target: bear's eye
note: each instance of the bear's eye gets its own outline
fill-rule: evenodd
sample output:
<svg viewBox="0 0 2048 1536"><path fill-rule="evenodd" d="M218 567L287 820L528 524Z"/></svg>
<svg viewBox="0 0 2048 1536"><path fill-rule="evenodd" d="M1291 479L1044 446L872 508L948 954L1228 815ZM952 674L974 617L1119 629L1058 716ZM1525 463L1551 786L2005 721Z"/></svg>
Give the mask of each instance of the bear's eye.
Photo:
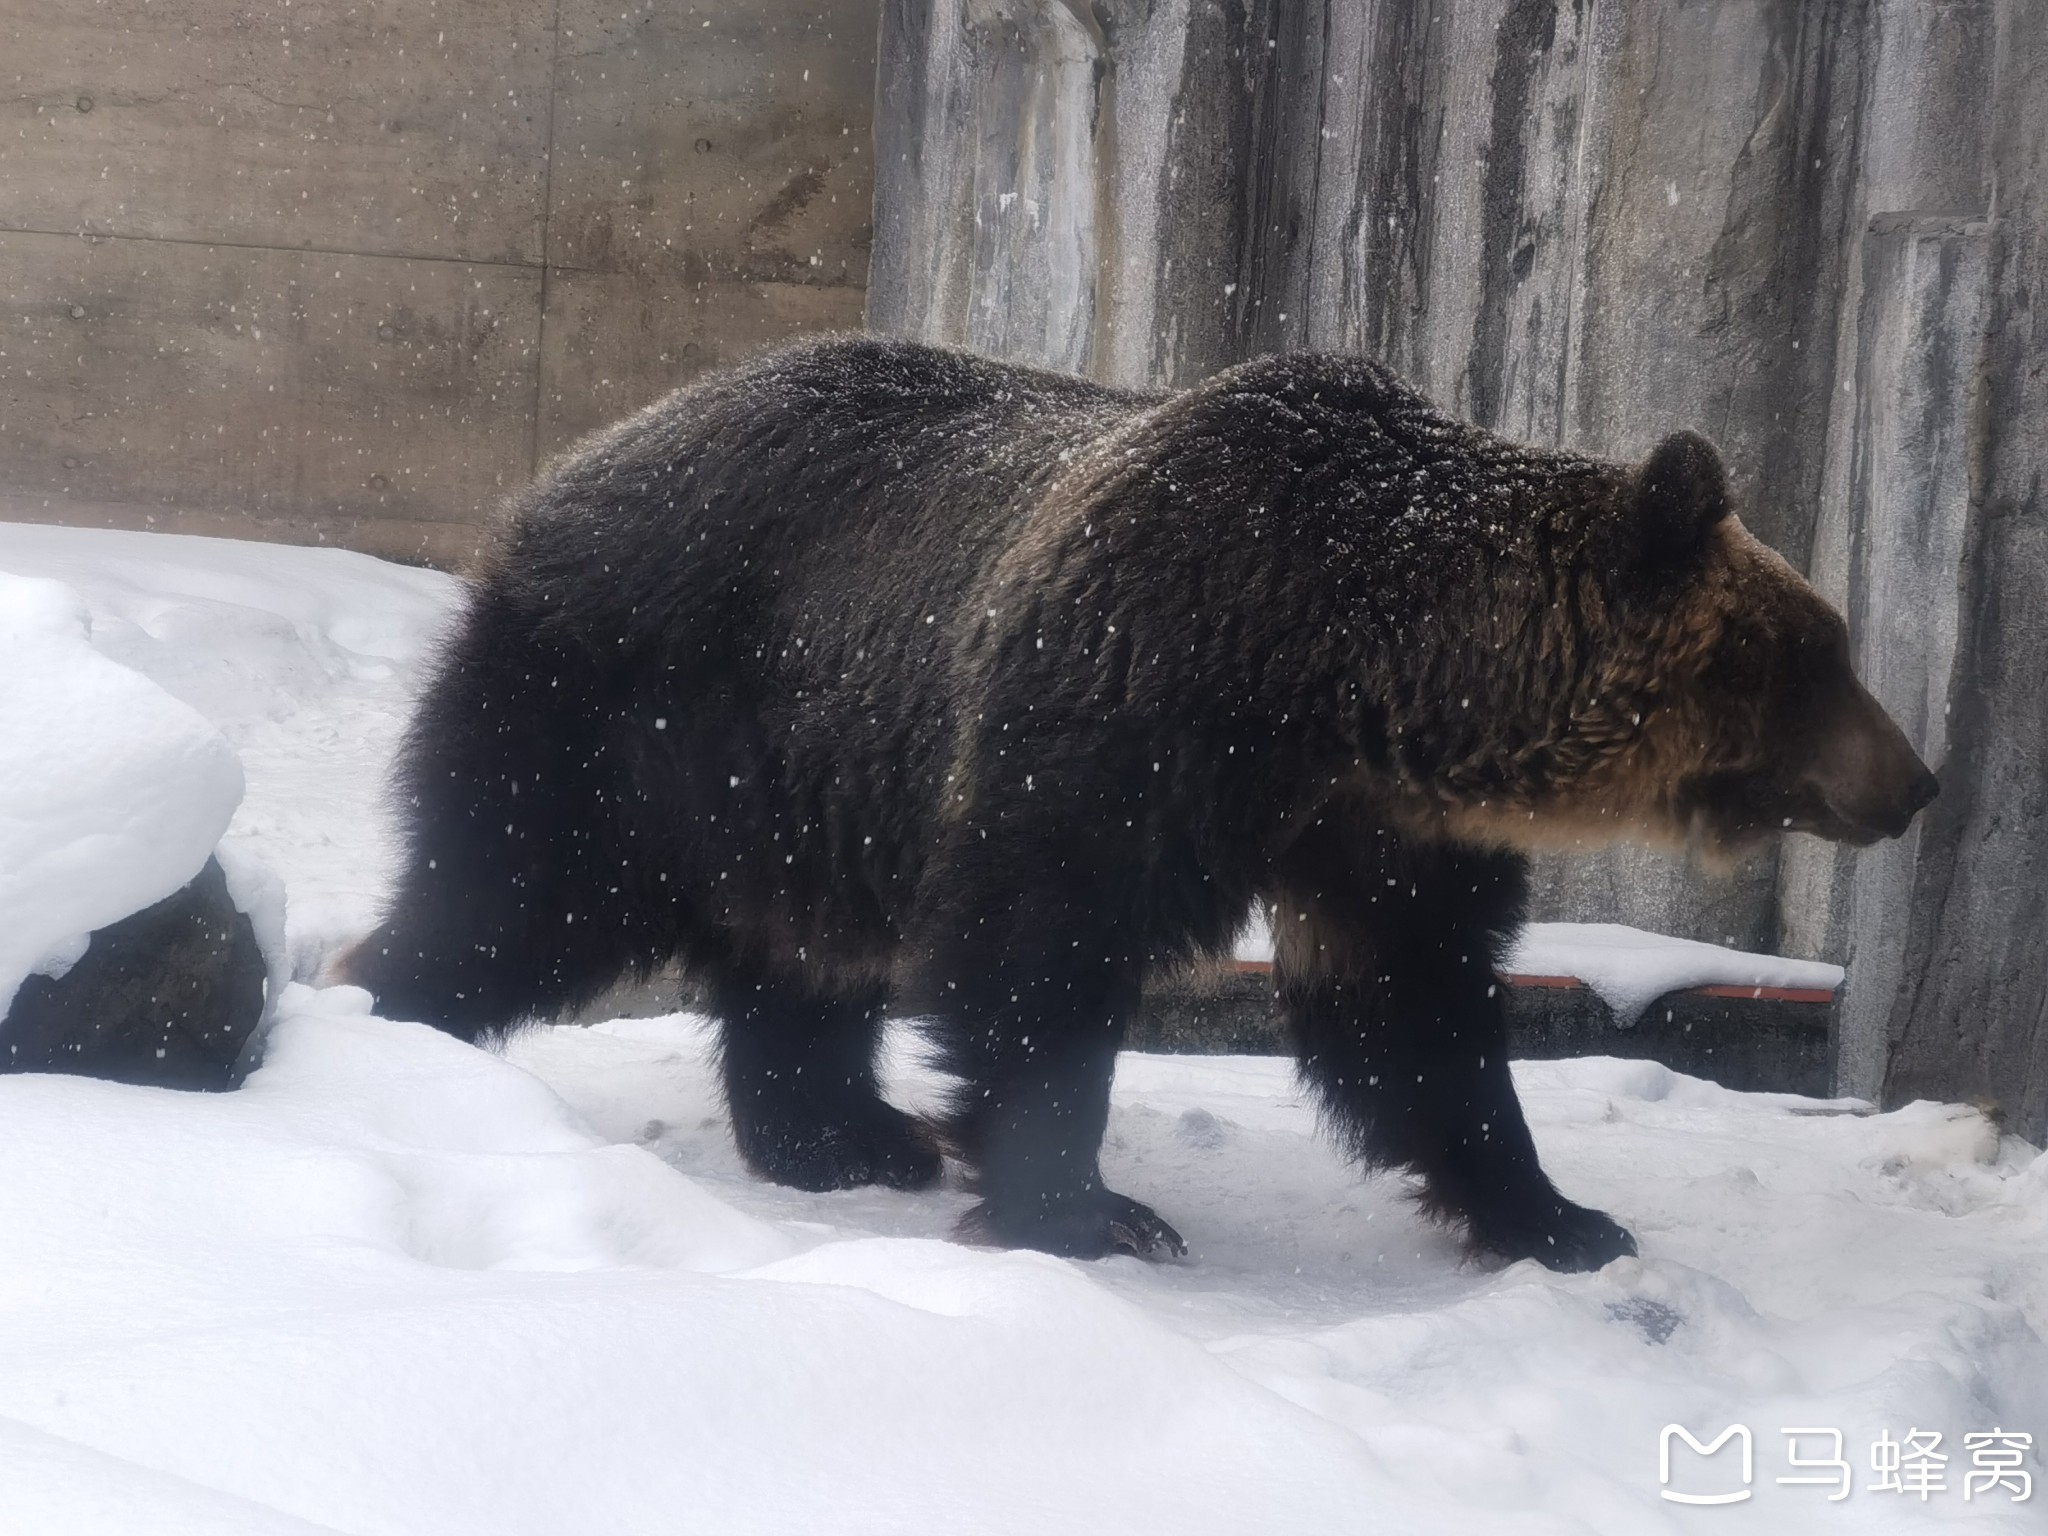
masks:
<svg viewBox="0 0 2048 1536"><path fill-rule="evenodd" d="M1782 648L1787 672L1797 682L1818 682L1852 668L1845 625L1831 613L1825 622L1819 623L1789 639Z"/></svg>
<svg viewBox="0 0 2048 1536"><path fill-rule="evenodd" d="M1763 642L1763 637L1743 631L1731 631L1717 649L1709 675L1716 684L1734 691L1755 691L1769 684L1772 669L1772 648Z"/></svg>

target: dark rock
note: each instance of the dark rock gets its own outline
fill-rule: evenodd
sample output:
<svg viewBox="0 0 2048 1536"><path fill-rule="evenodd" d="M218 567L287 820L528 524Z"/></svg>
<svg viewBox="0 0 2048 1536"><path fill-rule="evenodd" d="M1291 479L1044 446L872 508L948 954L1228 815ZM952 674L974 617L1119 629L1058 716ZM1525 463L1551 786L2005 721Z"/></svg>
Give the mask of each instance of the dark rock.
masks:
<svg viewBox="0 0 2048 1536"><path fill-rule="evenodd" d="M165 900L95 932L84 956L61 977L31 976L21 985L0 1027L0 1071L68 1073L148 1086L217 1090L233 1087L240 1080L240 1056L265 1009L266 965L251 920L234 906L222 868L211 858L195 880Z"/></svg>
<svg viewBox="0 0 2048 1536"><path fill-rule="evenodd" d="M1664 1345L1684 1320L1683 1315L1663 1303L1642 1297L1628 1297L1621 1301L1608 1303L1606 1313L1613 1320L1634 1326L1649 1344Z"/></svg>

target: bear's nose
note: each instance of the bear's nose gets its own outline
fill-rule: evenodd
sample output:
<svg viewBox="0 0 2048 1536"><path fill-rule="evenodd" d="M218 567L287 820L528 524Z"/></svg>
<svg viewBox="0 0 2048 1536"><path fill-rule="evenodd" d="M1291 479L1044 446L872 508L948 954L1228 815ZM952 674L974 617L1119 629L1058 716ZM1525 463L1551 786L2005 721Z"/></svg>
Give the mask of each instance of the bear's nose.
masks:
<svg viewBox="0 0 2048 1536"><path fill-rule="evenodd" d="M1934 773L1923 769L1909 792L1909 799L1913 813L1917 813L1937 798L1940 788L1939 780Z"/></svg>

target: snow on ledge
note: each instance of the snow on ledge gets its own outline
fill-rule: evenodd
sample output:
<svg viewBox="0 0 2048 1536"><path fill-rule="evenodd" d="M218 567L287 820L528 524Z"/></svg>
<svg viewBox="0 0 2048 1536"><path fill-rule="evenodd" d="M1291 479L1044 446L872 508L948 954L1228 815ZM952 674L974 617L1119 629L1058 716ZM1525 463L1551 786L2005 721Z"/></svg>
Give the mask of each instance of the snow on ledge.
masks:
<svg viewBox="0 0 2048 1536"><path fill-rule="evenodd" d="M1621 1027L1632 1027L1651 1003L1669 993L1701 987L1771 988L1833 993L1845 978L1843 968L1832 964L1750 953L1707 943L1657 934L1616 923L1528 923L1502 965L1509 976L1572 978L1600 995ZM1270 962L1274 953L1270 931L1261 912L1236 943L1233 957L1242 962Z"/></svg>
<svg viewBox="0 0 2048 1536"><path fill-rule="evenodd" d="M1503 967L1510 975L1571 976L1595 991L1610 1008L1618 1024L1631 1027L1651 1003L1668 993L1700 987L1778 988L1834 992L1844 979L1844 968L1832 964L1750 953L1703 942L1666 936L1619 924L1530 923L1507 957Z"/></svg>

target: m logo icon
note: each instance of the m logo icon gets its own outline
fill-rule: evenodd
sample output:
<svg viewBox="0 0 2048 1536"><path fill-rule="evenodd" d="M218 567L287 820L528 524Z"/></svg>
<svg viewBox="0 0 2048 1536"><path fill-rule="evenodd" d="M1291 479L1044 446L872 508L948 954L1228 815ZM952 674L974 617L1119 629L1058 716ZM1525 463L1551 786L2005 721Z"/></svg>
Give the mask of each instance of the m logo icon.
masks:
<svg viewBox="0 0 2048 1536"><path fill-rule="evenodd" d="M1753 1443L1751 1433L1745 1424L1732 1425L1711 1441L1704 1444L1682 1425L1668 1423L1661 1432L1659 1443L1659 1466L1660 1496L1668 1501L1691 1505L1721 1505L1745 1501L1751 1497L1753 1476ZM1691 1450L1701 1457L1710 1457L1732 1438L1739 1439L1741 1450L1741 1488L1730 1492L1711 1494L1678 1492L1670 1487L1672 1472L1672 1444L1674 1437L1682 1439Z"/></svg>

